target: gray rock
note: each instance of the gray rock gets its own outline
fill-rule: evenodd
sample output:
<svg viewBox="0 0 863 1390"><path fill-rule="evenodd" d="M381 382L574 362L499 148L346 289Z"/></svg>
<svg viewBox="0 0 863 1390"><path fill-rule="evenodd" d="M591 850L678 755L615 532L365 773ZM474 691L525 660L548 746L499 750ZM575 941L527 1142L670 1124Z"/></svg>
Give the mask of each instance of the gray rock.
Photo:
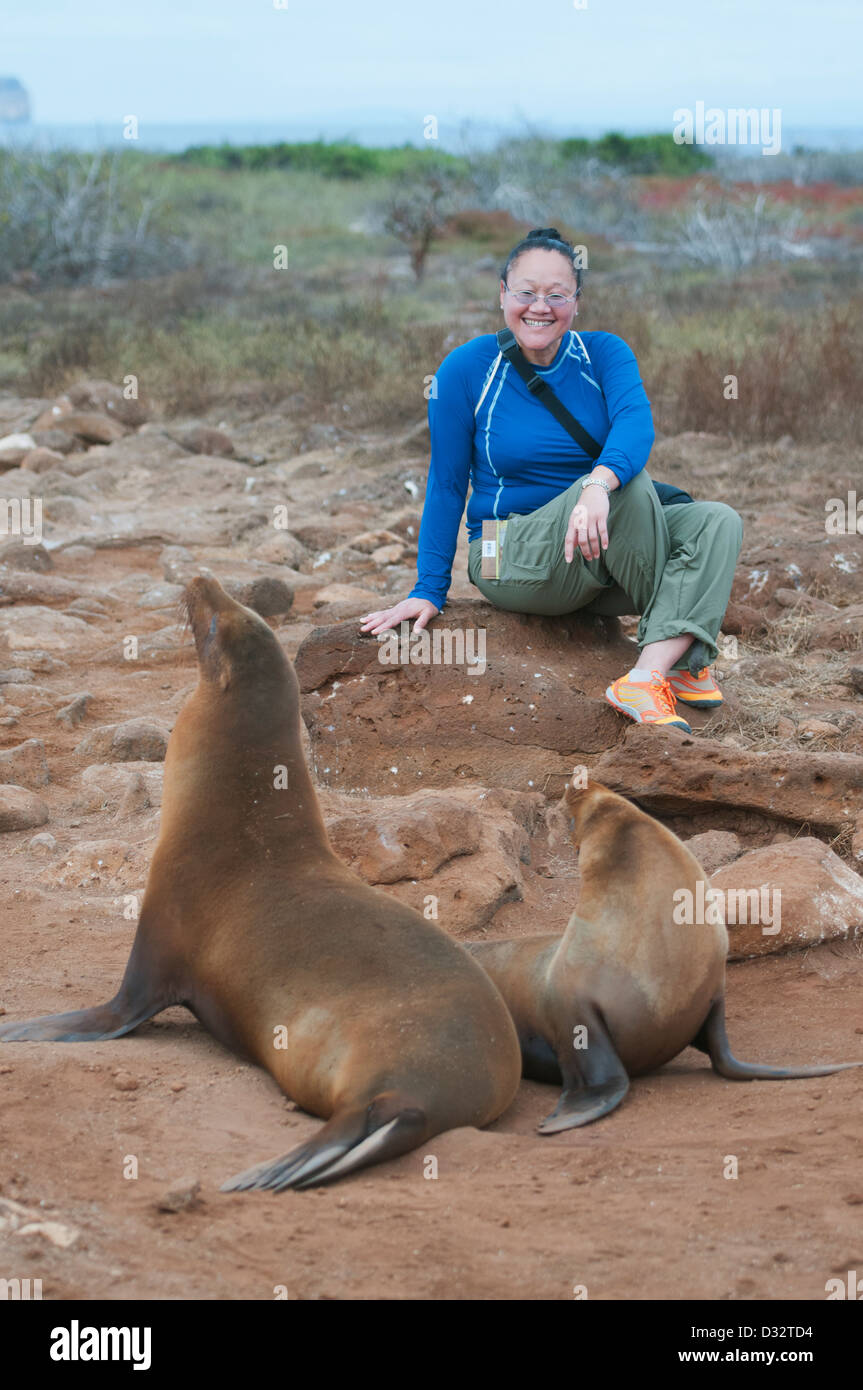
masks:
<svg viewBox="0 0 863 1390"><path fill-rule="evenodd" d="M50 554L40 542L34 545L24 543L22 538L0 545L0 564L5 565L17 570L25 570L42 572L53 569L53 560Z"/></svg>
<svg viewBox="0 0 863 1390"><path fill-rule="evenodd" d="M75 599L67 605L66 612L79 616L107 616L107 610L103 604L95 598L90 596L82 596Z"/></svg>
<svg viewBox="0 0 863 1390"><path fill-rule="evenodd" d="M32 671L44 674L48 674L69 670L68 663L46 651L35 649L31 649L18 652L17 659Z"/></svg>
<svg viewBox="0 0 863 1390"><path fill-rule="evenodd" d="M198 454L228 457L234 453L233 441L224 431L203 425L196 425L173 433L173 439L188 451Z"/></svg>
<svg viewBox="0 0 863 1390"><path fill-rule="evenodd" d="M122 795L116 814L115 819L120 820L126 819L150 808L151 804L148 787L145 778L141 773L136 771L132 775Z"/></svg>
<svg viewBox="0 0 863 1390"><path fill-rule="evenodd" d="M142 778L146 790L148 807L158 807L161 801L163 778L163 766L159 763L141 761L133 763L96 763L85 768L80 775L80 783L83 791L84 807L87 811L103 809L117 812L129 793L138 785L137 778Z"/></svg>
<svg viewBox="0 0 863 1390"><path fill-rule="evenodd" d="M34 852L47 851L51 851L55 849L57 844L56 838L49 832L39 832L31 838L28 844L28 848Z"/></svg>
<svg viewBox="0 0 863 1390"><path fill-rule="evenodd" d="M719 868L737 859L745 850L738 835L732 832L713 829L698 834L683 842L691 854L697 859L708 875L712 875Z"/></svg>
<svg viewBox="0 0 863 1390"><path fill-rule="evenodd" d="M40 447L36 447L25 455L21 463L21 467L24 471L40 474L51 472L63 466L65 456L58 451Z"/></svg>
<svg viewBox="0 0 863 1390"><path fill-rule="evenodd" d="M165 582L154 585L143 593L137 601L138 606L143 608L158 609L175 606L183 591L183 586L178 584Z"/></svg>
<svg viewBox="0 0 863 1390"><path fill-rule="evenodd" d="M29 789L12 784L0 785L0 833L29 829L46 823L49 817L48 807L42 799Z"/></svg>
<svg viewBox="0 0 863 1390"><path fill-rule="evenodd" d="M33 438L36 446L65 454L72 452L77 446L77 442L73 435L62 429L47 429L33 432Z"/></svg>
<svg viewBox="0 0 863 1390"><path fill-rule="evenodd" d="M282 579L262 577L245 584L226 584L226 589L237 601L251 608L263 617L275 617L289 612L294 602L294 592Z"/></svg>
<svg viewBox="0 0 863 1390"><path fill-rule="evenodd" d="M81 723L87 714L89 705L93 697L90 693L82 692L74 697L70 703L59 710L56 715L57 721L65 723L71 728Z"/></svg>
<svg viewBox="0 0 863 1390"><path fill-rule="evenodd" d="M183 1178L159 1199L156 1205L159 1211L174 1214L184 1210L188 1210L200 1205L200 1198L201 1182L196 1178Z"/></svg>
<svg viewBox="0 0 863 1390"><path fill-rule="evenodd" d="M304 565L309 565L312 558L309 551L298 538L287 531L266 527L256 532L249 538L250 552L255 558L269 563L286 565L294 570L301 570Z"/></svg>
<svg viewBox="0 0 863 1390"><path fill-rule="evenodd" d="M138 718L93 730L75 749L76 754L96 760L112 762L143 761L164 761L169 734L163 726L152 721Z"/></svg>
<svg viewBox="0 0 863 1390"><path fill-rule="evenodd" d="M24 660L24 654L28 651L48 649L53 652L71 651L77 656L91 651L102 639L83 619L33 604L20 603L11 608L0 609L0 632L6 639L17 660Z"/></svg>
<svg viewBox="0 0 863 1390"><path fill-rule="evenodd" d="M34 788L47 785L50 780L44 745L40 740L30 738L21 744L9 749L0 751L0 784L13 784L21 787Z"/></svg>
<svg viewBox="0 0 863 1390"><path fill-rule="evenodd" d="M181 575L186 566L195 564L195 557L186 547L177 545L165 546L159 557L159 561L162 566L164 579L172 584L182 583Z"/></svg>
<svg viewBox="0 0 863 1390"><path fill-rule="evenodd" d="M147 416L147 410L141 400L126 398L122 388L103 380L90 380L77 383L68 389L68 396L73 405L80 410L100 412L121 421L125 426L135 427L143 423Z"/></svg>

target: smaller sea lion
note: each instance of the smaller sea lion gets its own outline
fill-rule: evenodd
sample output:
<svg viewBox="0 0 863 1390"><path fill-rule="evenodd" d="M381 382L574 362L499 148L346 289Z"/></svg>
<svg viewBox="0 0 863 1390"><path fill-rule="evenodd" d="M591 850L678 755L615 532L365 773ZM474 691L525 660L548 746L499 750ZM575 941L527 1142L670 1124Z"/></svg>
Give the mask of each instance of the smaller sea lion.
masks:
<svg viewBox="0 0 863 1390"><path fill-rule="evenodd" d="M729 940L724 923L681 925L674 921L675 892L688 888L696 902L698 881L709 887L709 878L699 863L672 832L620 796L593 780L585 790L569 783L565 795L582 878L580 900L563 936L545 936L518 941L466 943L503 995L513 1016L522 1050L522 1075L564 1087L556 1108L537 1128L543 1135L586 1124L616 1109L629 1089L629 1078L660 1068L690 1044L707 1054L715 1071L730 1080L785 1079L821 1076L863 1065L863 1061L800 1067L780 1067L741 1062L731 1054L724 1021L725 967Z"/></svg>

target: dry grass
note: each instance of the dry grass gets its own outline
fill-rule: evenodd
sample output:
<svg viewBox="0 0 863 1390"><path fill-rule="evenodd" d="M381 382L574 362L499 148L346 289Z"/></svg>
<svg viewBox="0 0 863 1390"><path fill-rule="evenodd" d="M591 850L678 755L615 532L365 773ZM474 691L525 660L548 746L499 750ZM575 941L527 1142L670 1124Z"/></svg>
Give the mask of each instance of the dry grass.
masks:
<svg viewBox="0 0 863 1390"><path fill-rule="evenodd" d="M317 287L311 277L294 276L288 284L274 272L220 277L197 271L99 293L99 300L57 290L45 296L41 330L21 323L9 300L9 333L3 334L6 306L0 297L0 332L7 362L17 347L27 365L0 378L0 383L23 394L51 396L85 375L116 380L134 371L146 393L167 417L202 413L213 407L272 408L290 397L290 416L360 426L378 422L395 427L415 420L425 412L425 382L442 360L451 323L406 322L400 300L385 301L374 284L353 296L335 286Z"/></svg>
<svg viewBox="0 0 863 1390"><path fill-rule="evenodd" d="M853 441L860 439L863 395L863 301L854 265L822 263L750 267L731 278L709 267L693 269L653 251L631 251L628 244L646 234L633 181L603 171L561 184L559 161L529 142L481 165L490 180L488 199L455 211L432 248L422 284L411 283L404 248L378 231L373 211L392 186L384 178L356 184L295 171L224 171L130 162L128 194L132 202L157 189L166 247L150 279L108 281L81 292L47 285L26 293L0 285L0 388L49 396L82 374L117 378L134 370L167 413L199 413L236 402L272 407L287 397L304 418L396 427L424 409L423 384L451 346L498 326L496 264L538 213L518 205L514 184L537 180L550 219L590 252L580 326L619 333L634 347L661 435L699 429L743 440ZM273 269L275 241L289 245L290 269ZM737 376L739 399L724 399L723 381ZM508 202L494 203L504 171Z"/></svg>
<svg viewBox="0 0 863 1390"><path fill-rule="evenodd" d="M831 688L846 685L847 655L842 652L818 650L814 659L806 660L818 630L817 618L798 609L785 612L761 638L746 640L745 656L778 656L793 662L793 668L784 684L763 684L751 675L743 674L729 686L737 697L736 707L719 709L704 731L713 739L731 735L752 751L768 751L778 748L791 750L838 751L842 735L861 729L861 716L854 711L820 711L817 717L837 728L838 736L822 735L803 741L796 732L798 725L814 713L805 703L818 704L831 699ZM795 729L780 728L780 720L790 722Z"/></svg>
<svg viewBox="0 0 863 1390"><path fill-rule="evenodd" d="M860 438L863 370L863 317L850 311L831 308L807 320L805 351L798 322L784 322L775 334L756 343L725 351L707 351L697 348L679 360L667 363L676 403L669 422L673 433L682 430L704 430L749 439L775 439L788 434L796 440L828 439L851 442ZM728 376L737 377L737 399L724 399L723 384Z"/></svg>
<svg viewBox="0 0 863 1390"><path fill-rule="evenodd" d="M780 694L772 687L761 687L747 682L744 703L733 709L726 706L713 715L703 732L711 738L720 740L729 735L741 742L744 747L753 751L769 751L778 748L794 749L799 746L795 735L780 734L778 727L780 717L788 717L788 697L784 692Z"/></svg>
<svg viewBox="0 0 863 1390"><path fill-rule="evenodd" d="M828 842L828 847L841 858L859 871L859 867L855 858L852 853L852 842L855 831L855 826L851 822L844 824L836 836ZM863 943L859 944L863 947Z"/></svg>
<svg viewBox="0 0 863 1390"><path fill-rule="evenodd" d="M785 657L794 657L810 649L818 632L819 626L818 616L801 608L791 608L783 611L782 615L771 623L769 630L762 639L762 650Z"/></svg>

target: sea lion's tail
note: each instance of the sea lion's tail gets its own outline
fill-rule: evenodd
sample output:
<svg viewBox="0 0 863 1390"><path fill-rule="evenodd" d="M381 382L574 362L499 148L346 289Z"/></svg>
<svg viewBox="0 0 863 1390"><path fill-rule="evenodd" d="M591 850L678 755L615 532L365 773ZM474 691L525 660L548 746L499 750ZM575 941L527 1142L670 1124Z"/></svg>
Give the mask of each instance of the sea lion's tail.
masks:
<svg viewBox="0 0 863 1390"><path fill-rule="evenodd" d="M311 1141L296 1148L279 1159L258 1165L229 1179L220 1189L225 1192L258 1189L280 1190L318 1186L360 1168L398 1156L417 1146L428 1133L427 1119L424 1111L399 1093L391 1091L378 1094L369 1104L336 1112Z"/></svg>
<svg viewBox="0 0 863 1390"><path fill-rule="evenodd" d="M724 1078L735 1080L772 1079L777 1080L824 1076L847 1069L863 1066L863 1061L825 1064L805 1067L781 1067L740 1061L732 1054L726 1030L724 999L720 997L713 1003L706 1019L692 1045L709 1055L713 1069Z"/></svg>

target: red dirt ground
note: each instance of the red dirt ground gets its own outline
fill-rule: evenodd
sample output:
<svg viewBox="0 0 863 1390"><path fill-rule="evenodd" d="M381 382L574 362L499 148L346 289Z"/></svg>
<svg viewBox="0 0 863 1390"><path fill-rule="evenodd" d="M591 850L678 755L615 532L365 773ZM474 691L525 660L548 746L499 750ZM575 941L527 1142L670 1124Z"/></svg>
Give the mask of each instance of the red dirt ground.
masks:
<svg viewBox="0 0 863 1390"><path fill-rule="evenodd" d="M271 1299L280 1284L292 1299L571 1299L575 1285L586 1285L590 1299L824 1299L827 1279L863 1267L863 1070L811 1081L733 1084L711 1074L702 1055L689 1050L659 1074L636 1081L620 1110L587 1129L549 1138L536 1137L533 1126L555 1103L552 1088L524 1081L514 1106L491 1129L449 1131L412 1154L323 1189L297 1193L219 1194L223 1179L306 1138L321 1122L292 1108L265 1073L239 1063L182 1010L172 1010L127 1039L86 1045L14 1044L0 1050L0 1194L78 1231L73 1245L60 1249L42 1235L0 1235L0 1278L41 1278L45 1299ZM133 927L118 915L112 893L42 886L26 832L4 836L1 1004L8 1019L98 1003L113 995L128 957ZM863 1058L863 956L858 945L844 944L729 967L729 1033L738 1056L772 1062ZM43 738L54 781L49 789L58 853L78 839L144 835L93 813L83 829L70 782L81 764L70 751L92 724L177 708L177 695L195 678L191 663L118 676L116 666L77 664L70 672L36 679L59 690L91 690L98 715L74 732L37 713L3 739ZM128 566L156 565L158 552L100 554L85 574L93 583ZM184 1177L201 1180L200 1205L175 1213L158 1211L157 1201ZM509 905L499 917L499 935L536 930L529 902ZM129 614L104 619L105 638L127 631ZM166 621L134 610L136 629ZM138 1159L138 1179L123 1177L129 1155ZM438 1178L424 1177L427 1155L437 1158ZM723 1177L730 1154L738 1159L738 1178ZM560 902L561 925L571 905Z"/></svg>

